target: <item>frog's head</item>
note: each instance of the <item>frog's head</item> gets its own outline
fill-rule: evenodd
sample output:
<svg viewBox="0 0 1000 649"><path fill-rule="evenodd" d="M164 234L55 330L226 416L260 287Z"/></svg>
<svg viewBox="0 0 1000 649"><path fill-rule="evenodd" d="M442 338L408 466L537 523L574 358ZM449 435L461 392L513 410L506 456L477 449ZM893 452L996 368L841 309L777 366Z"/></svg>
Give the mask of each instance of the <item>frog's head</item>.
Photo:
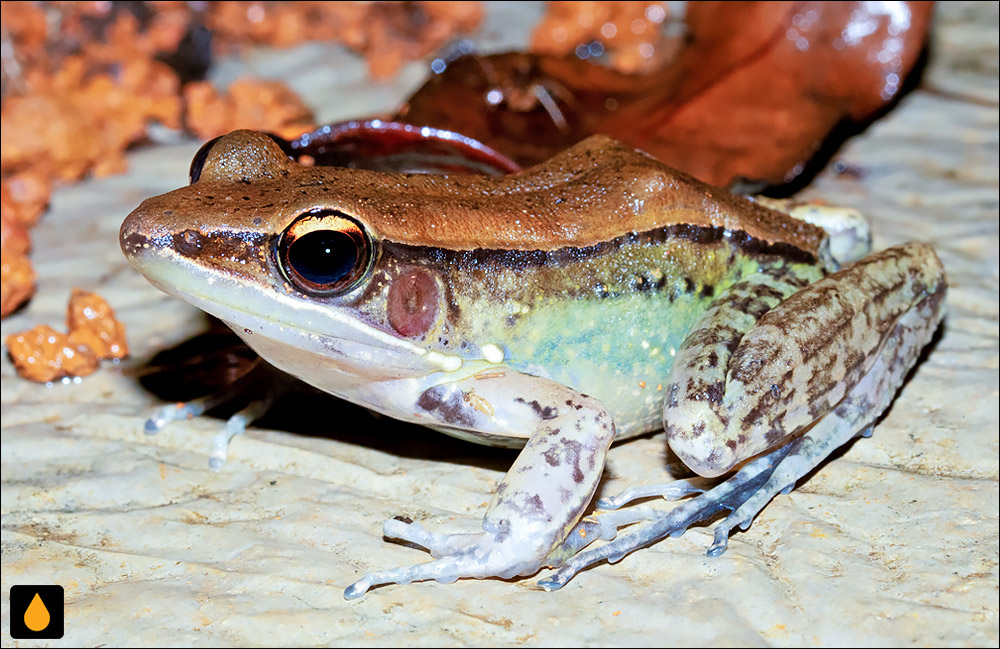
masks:
<svg viewBox="0 0 1000 649"><path fill-rule="evenodd" d="M456 356L433 350L446 318L440 277L432 271L400 260L385 243L383 196L393 193L382 174L362 170L309 167L293 162L265 133L237 131L206 144L193 159L189 186L144 201L121 225L120 244L129 261L157 287L183 299L223 320L271 363L330 392L342 394L358 385L457 369L463 362Z"/></svg>

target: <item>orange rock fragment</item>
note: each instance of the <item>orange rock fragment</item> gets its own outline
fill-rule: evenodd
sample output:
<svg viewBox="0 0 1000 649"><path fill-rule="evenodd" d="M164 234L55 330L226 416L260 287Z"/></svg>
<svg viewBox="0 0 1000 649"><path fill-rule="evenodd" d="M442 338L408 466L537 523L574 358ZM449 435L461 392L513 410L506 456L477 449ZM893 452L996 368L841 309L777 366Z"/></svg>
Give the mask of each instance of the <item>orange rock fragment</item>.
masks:
<svg viewBox="0 0 1000 649"><path fill-rule="evenodd" d="M4 257L11 255L26 255L31 248L29 232L27 228L19 222L9 217L5 212L0 218L0 248L2 248Z"/></svg>
<svg viewBox="0 0 1000 649"><path fill-rule="evenodd" d="M92 351L85 347L75 345L67 334L62 334L45 325L40 325L28 331L8 336L6 343L16 369L22 377L39 382L50 382L66 376L84 376L92 373L98 368L98 358Z"/></svg>
<svg viewBox="0 0 1000 649"><path fill-rule="evenodd" d="M105 40L82 42L80 52L52 58L59 64L38 63L27 67L13 85L19 90L6 96L0 114L4 136L0 145L0 161L5 173L28 172L69 181L75 180L91 171L101 176L125 169L124 151L131 144L143 138L150 122L157 121L176 129L180 123L179 78L167 65L156 60L150 44L142 35L135 17L123 11L109 28Z"/></svg>
<svg viewBox="0 0 1000 649"><path fill-rule="evenodd" d="M363 45L356 47L366 55L370 76L375 79L384 79L393 76L406 61L419 59L434 53L459 34L473 31L482 20L483 12L481 4L476 2L429 1L401 3L372 3L358 35ZM350 46L350 41L344 40Z"/></svg>
<svg viewBox="0 0 1000 649"><path fill-rule="evenodd" d="M45 12L37 3L29 2L2 2L2 18L5 35L5 42L8 34L14 48L18 53L20 60L44 57L47 29L46 25L47 21Z"/></svg>
<svg viewBox="0 0 1000 649"><path fill-rule="evenodd" d="M284 137L293 137L312 129L315 125L313 114L296 93L280 81L243 79L232 82L227 92L219 90L209 82L191 82L184 87L185 111L186 126L200 138L209 139L236 129L254 129L274 132Z"/></svg>
<svg viewBox="0 0 1000 649"><path fill-rule="evenodd" d="M216 45L224 49L248 42L286 48L308 41L335 41L364 54L368 60L370 75L374 78L389 78L407 61L425 57L439 49L458 34L473 31L482 19L483 10L480 2L451 2L422 0L411 2L332 2L312 1L288 3L251 1L213 2L208 5L206 24L212 30Z"/></svg>
<svg viewBox="0 0 1000 649"><path fill-rule="evenodd" d="M0 209L5 220L10 220L27 227L33 226L48 206L49 198L52 188L50 178L36 172L25 172L6 176L0 182Z"/></svg>
<svg viewBox="0 0 1000 649"><path fill-rule="evenodd" d="M70 342L78 346L85 346L95 353L99 359L122 358L128 355L128 347L123 323L117 320L113 310L103 298L96 294L79 289L73 289L67 312L67 324Z"/></svg>
<svg viewBox="0 0 1000 649"><path fill-rule="evenodd" d="M113 311L104 299L95 293L74 289L68 306L67 317L68 334L62 334L45 325L40 325L31 330L8 336L6 341L11 358L19 375L27 379L40 382L49 382L68 376L87 376L97 369L99 360L107 358L122 358L128 354L124 325L116 319ZM5 254L4 265L6 269L7 259Z"/></svg>
<svg viewBox="0 0 1000 649"><path fill-rule="evenodd" d="M0 317L5 317L14 311L34 293L36 275L26 255L3 248L2 253L2 263L0 263Z"/></svg>

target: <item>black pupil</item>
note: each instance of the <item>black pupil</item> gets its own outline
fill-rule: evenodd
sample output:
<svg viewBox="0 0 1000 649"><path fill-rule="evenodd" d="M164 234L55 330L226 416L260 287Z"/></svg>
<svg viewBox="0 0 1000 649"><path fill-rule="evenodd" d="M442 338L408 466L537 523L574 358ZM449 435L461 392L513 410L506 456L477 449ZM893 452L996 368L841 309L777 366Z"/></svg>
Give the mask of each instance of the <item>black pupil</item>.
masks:
<svg viewBox="0 0 1000 649"><path fill-rule="evenodd" d="M289 263L296 273L305 280L316 285L326 285L335 284L350 274L356 265L358 258L357 244L351 236L343 232L334 230L316 230L298 237L290 244L287 255Z"/></svg>

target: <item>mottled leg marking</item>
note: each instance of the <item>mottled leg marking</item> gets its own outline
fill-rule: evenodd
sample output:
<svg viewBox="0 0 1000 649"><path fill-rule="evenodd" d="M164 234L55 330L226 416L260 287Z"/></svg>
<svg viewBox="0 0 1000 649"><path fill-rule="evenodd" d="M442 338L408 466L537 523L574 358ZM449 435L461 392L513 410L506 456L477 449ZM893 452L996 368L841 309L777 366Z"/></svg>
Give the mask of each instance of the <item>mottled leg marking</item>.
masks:
<svg viewBox="0 0 1000 649"><path fill-rule="evenodd" d="M437 559L427 563L370 573L344 591L347 599L357 598L375 585L433 579L446 584L462 577L511 577L535 573L578 520L594 495L604 464L606 453L614 436L614 425L600 402L547 380L508 371L487 373L432 388L419 397L417 408L444 425L491 433L505 432L513 425L531 426L533 432L525 447L499 485L483 521L481 533L441 534L429 532L419 525L390 519L384 526L385 536L402 539L426 547Z"/></svg>
<svg viewBox="0 0 1000 649"><path fill-rule="evenodd" d="M789 491L799 479L810 471L833 451L856 435L867 435L871 429L867 425L887 407L926 342L932 335L940 318L940 294L925 299L915 311L905 315L890 336L880 357L871 370L837 408L800 437L768 454L749 462L730 479L703 495L689 500L666 513L644 507L628 516L621 512L600 512L581 523L559 550L561 556L570 555L598 538L614 538L617 527L644 521L651 521L628 532L596 550L578 554L567 560L556 574L540 583L543 588L554 590L565 584L579 571L602 560L614 562L631 552L668 536L680 536L692 525L705 520L721 510L731 510L731 514L717 524L708 556L718 556L725 551L730 531L735 528L747 529L754 518L777 493Z"/></svg>
<svg viewBox="0 0 1000 649"><path fill-rule="evenodd" d="M629 553L669 536L680 536L692 525L709 519L719 511L735 509L766 484L779 462L787 457L791 451L790 445L785 445L766 455L747 463L736 475L703 495L685 501L668 512L659 511L649 507L631 508L627 510L597 512L580 523L561 546L554 551L550 558L549 565L562 567L554 575L538 582L545 590L556 590L564 585L581 570L601 561L617 562ZM614 540L598 548L585 552L579 551L598 539ZM617 529L635 523L644 523L618 536Z"/></svg>
<svg viewBox="0 0 1000 649"><path fill-rule="evenodd" d="M723 509L733 512L717 525L709 555L716 556L724 552L730 531L737 527L746 529L760 510L778 493L786 491L834 450L855 436L870 434L870 425L888 406L941 320L945 285L943 270L930 249L919 244L908 244L873 257L876 268L867 270L879 274L888 267L890 271L881 275L891 283L891 291L911 296L910 306L894 318L882 340L871 349L871 360L858 361L865 369L861 377L851 385L848 392L801 435L773 451L747 463L731 478L705 494L686 501L669 512L653 512L649 507L635 512L631 519L620 512L599 512L583 521L552 556L560 560L587 545L595 538L614 538L617 526L647 521L596 550L580 553L565 561L558 573L540 584L547 589L560 588L580 570L601 560L616 561L628 553L665 537L680 535L691 525L704 520ZM887 303L895 302L883 293L872 293L869 301ZM849 269L828 279L857 280ZM866 338L861 331L849 339L863 342ZM829 360L830 368L837 369L837 361Z"/></svg>
<svg viewBox="0 0 1000 649"><path fill-rule="evenodd" d="M765 295L744 304L731 297L714 306L698 321L678 352L668 384L664 418L669 444L682 461L699 474L710 478L727 472L739 463L790 438L834 408L870 370L889 335L901 317L929 295L944 291L945 283L942 265L929 245L910 243L877 253L799 291L765 313L761 313ZM753 318L757 324L745 326Z"/></svg>
<svg viewBox="0 0 1000 649"><path fill-rule="evenodd" d="M641 521L656 520L662 516L662 512L653 508L638 506L619 511L614 511L637 499L652 497L661 497L668 500L677 500L691 494L704 492L704 489L687 480L679 480L661 485L645 485L629 488L617 496L599 499L596 504L598 510L603 510L582 519L562 543L553 549L545 563L549 567L559 567L583 549L598 539L610 540L616 537L618 528Z"/></svg>
<svg viewBox="0 0 1000 649"><path fill-rule="evenodd" d="M790 296L804 289L808 283L780 268L774 271L757 274L735 284L720 295L698 320L677 353L667 388L664 415L664 425L671 448L688 467L704 477L715 477L729 470L742 459L762 450L774 441L753 440L740 429L739 422L729 415L730 403L744 401L743 391L727 383L727 373L745 335L757 326L762 317ZM740 449L753 445L756 450L740 453Z"/></svg>

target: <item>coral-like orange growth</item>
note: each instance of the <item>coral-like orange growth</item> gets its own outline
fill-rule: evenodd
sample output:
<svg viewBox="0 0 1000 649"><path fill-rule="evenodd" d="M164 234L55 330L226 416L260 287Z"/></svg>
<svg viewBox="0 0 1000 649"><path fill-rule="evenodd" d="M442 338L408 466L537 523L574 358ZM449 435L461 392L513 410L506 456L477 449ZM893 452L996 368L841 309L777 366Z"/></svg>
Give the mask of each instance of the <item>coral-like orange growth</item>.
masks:
<svg viewBox="0 0 1000 649"><path fill-rule="evenodd" d="M127 356L129 351L123 324L115 318L114 312L105 300L95 293L74 289L72 293L67 311L67 323L70 341L78 346L85 346L94 352L99 359L120 358Z"/></svg>
<svg viewBox="0 0 1000 649"><path fill-rule="evenodd" d="M242 79L232 83L227 92L218 90L208 82L190 82L184 89L186 109L185 119L187 127L201 139L209 139L236 129L249 129L269 131L290 138L312 129L315 123L312 112L292 90L279 81Z"/></svg>
<svg viewBox="0 0 1000 649"><path fill-rule="evenodd" d="M10 354L19 375L30 380L41 382L50 382L66 376L84 376L92 373L98 368L98 358L89 348L74 344L68 335L60 333L45 325L40 325L31 330L9 336L6 341Z"/></svg>
<svg viewBox="0 0 1000 649"><path fill-rule="evenodd" d="M0 317L4 317L14 311L34 294L35 278L35 273L28 259L25 254L9 250L5 247L2 251L2 262L0 262Z"/></svg>
<svg viewBox="0 0 1000 649"><path fill-rule="evenodd" d="M31 330L8 336L6 343L17 372L23 378L40 382L49 382L68 376L86 376L96 371L100 360L111 358L116 359L125 357L128 353L124 325L116 319L113 311L104 299L94 293L74 288L67 311L68 334L63 334L46 325L40 325ZM5 254L4 267L6 274L7 258Z"/></svg>
<svg viewBox="0 0 1000 649"><path fill-rule="evenodd" d="M480 2L451 2L422 0L415 2L329 2L317 1L288 3L251 1L215 2L210 4L206 21L217 41L224 47L249 42L286 48L306 41L335 41L364 54L368 61L370 74L374 78L389 78L407 61L428 56L459 34L473 31L482 19L483 11Z"/></svg>

